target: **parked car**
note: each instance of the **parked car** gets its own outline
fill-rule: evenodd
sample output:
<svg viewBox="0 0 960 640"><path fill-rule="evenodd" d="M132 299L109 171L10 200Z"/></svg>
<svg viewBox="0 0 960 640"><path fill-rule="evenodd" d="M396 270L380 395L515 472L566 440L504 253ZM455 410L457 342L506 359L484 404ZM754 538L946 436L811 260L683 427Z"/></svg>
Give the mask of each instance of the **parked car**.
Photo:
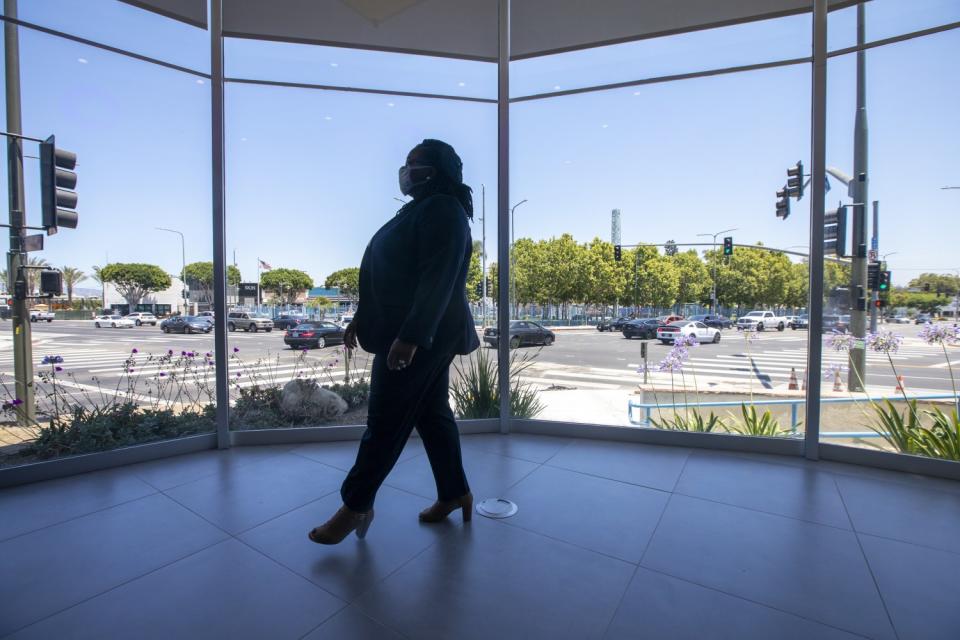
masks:
<svg viewBox="0 0 960 640"><path fill-rule="evenodd" d="M284 343L294 349L307 348L322 348L330 344L343 344L345 329L336 323L325 321L312 321L296 325L286 331L284 337Z"/></svg>
<svg viewBox="0 0 960 640"><path fill-rule="evenodd" d="M630 318L625 317L621 317L616 319L609 319L598 322L597 326L597 330L601 332L606 331L621 331L625 324L631 321Z"/></svg>
<svg viewBox="0 0 960 640"><path fill-rule="evenodd" d="M208 333L213 329L213 325L205 318L194 316L174 316L163 320L160 324L160 329L165 333Z"/></svg>
<svg viewBox="0 0 960 640"><path fill-rule="evenodd" d="M667 325L673 322L684 320L684 316L680 315L673 315L667 314L669 315L664 315L659 317L658 319L663 325Z"/></svg>
<svg viewBox="0 0 960 640"><path fill-rule="evenodd" d="M256 332L260 330L271 332L274 326L273 320L264 314L252 312L238 311L232 311L228 313L227 327L229 331L243 330L249 332Z"/></svg>
<svg viewBox="0 0 960 640"><path fill-rule="evenodd" d="M117 314L115 315L103 315L95 317L93 321L96 328L103 328L107 327L112 328L131 328L135 327L134 321Z"/></svg>
<svg viewBox="0 0 960 640"><path fill-rule="evenodd" d="M931 314L927 313L921 313L916 316L914 323L918 325L923 324L929 323L933 321Z"/></svg>
<svg viewBox="0 0 960 640"><path fill-rule="evenodd" d="M273 318L273 327L279 330L283 330L290 329L299 325L310 322L309 318L306 314L296 313L284 313Z"/></svg>
<svg viewBox="0 0 960 640"><path fill-rule="evenodd" d="M804 329L809 329L809 317L806 313L798 316L794 316L792 322L791 320L788 326L793 330Z"/></svg>
<svg viewBox="0 0 960 640"><path fill-rule="evenodd" d="M141 326L144 324L149 324L152 326L156 326L158 322L157 318L152 313L140 312L136 312L125 315L125 317L133 322L135 326Z"/></svg>
<svg viewBox="0 0 960 640"><path fill-rule="evenodd" d="M631 339L635 337L642 339L652 339L656 338L656 332L658 327L663 326L661 322L656 318L643 318L636 319L624 324L621 330L623 336L627 339Z"/></svg>
<svg viewBox="0 0 960 640"><path fill-rule="evenodd" d="M0 319L6 320L11 318L12 312L10 306L6 304L0 304Z"/></svg>
<svg viewBox="0 0 960 640"><path fill-rule="evenodd" d="M701 322L684 320L672 322L666 326L662 326L657 329L657 337L662 343L667 344L673 342L677 337L690 336L695 337L697 341L702 343L706 342L719 343L721 339L721 334L720 330L706 325Z"/></svg>
<svg viewBox="0 0 960 640"><path fill-rule="evenodd" d="M532 321L511 321L509 344L510 348L515 348L526 345L541 345L550 346L555 340L555 333ZM485 329L483 337L484 342L493 347L498 346L498 329L492 327Z"/></svg>
<svg viewBox="0 0 960 640"><path fill-rule="evenodd" d="M701 322L710 327L721 329L727 329L732 328L733 324L732 320L722 315L706 314L692 316L688 319L692 321Z"/></svg>
<svg viewBox="0 0 960 640"><path fill-rule="evenodd" d="M908 316L904 315L897 315L893 316L888 316L885 321L889 323L900 324L908 324L912 322L912 321Z"/></svg>
<svg viewBox="0 0 960 640"><path fill-rule="evenodd" d="M786 317L778 316L772 311L754 310L739 318L736 325L738 330L759 331L763 331L767 329L775 329L779 331L783 331L787 325L787 321Z"/></svg>
<svg viewBox="0 0 960 640"><path fill-rule="evenodd" d="M38 322L45 321L49 323L55 319L55 314L51 312L42 310L34 309L29 310L29 316L30 322Z"/></svg>
<svg viewBox="0 0 960 640"><path fill-rule="evenodd" d="M823 333L841 333L846 334L849 330L849 316L829 314L823 316Z"/></svg>

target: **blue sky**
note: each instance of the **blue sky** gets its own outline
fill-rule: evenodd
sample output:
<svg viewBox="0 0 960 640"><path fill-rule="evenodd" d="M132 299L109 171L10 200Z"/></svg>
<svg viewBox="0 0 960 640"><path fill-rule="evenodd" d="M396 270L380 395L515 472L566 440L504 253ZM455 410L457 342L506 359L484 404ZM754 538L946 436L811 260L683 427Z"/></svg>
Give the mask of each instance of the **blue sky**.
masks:
<svg viewBox="0 0 960 640"><path fill-rule="evenodd" d="M794 202L793 215L785 222L774 216L775 191L783 185L786 168L800 158L809 167L810 67L796 66L519 103L512 106L511 201L529 200L516 211L516 235L538 238L569 232L581 241L610 236L610 209L623 210L623 242L702 242L696 234L739 226L735 240L784 247L808 244L808 201ZM495 254L496 210L496 109L492 104L230 84L227 89L227 235L245 279L255 279L257 256L276 266L303 268L319 282L333 270L357 264L369 236L399 207L396 171L409 148L426 136L451 141L465 161L465 180L474 187L479 214L481 185L487 186L487 247ZM28 30L21 30L24 127L28 135L56 134L61 145L79 153L80 228L48 239L44 256L54 264L84 267L109 261L146 261L179 271L180 239L153 227L171 227L185 232L187 261L211 259L209 127L209 83L197 77ZM898 252L889 261L898 285L922 271L960 268L955 248L960 191L941 191L943 185L960 185L960 86L952 80L960 48L960 29L868 51L871 193L881 204L881 253ZM511 66L514 95L808 55L810 16L796 17L519 62ZM491 64L297 45L230 40L226 48L228 75L491 97L496 93L496 68ZM115 1L21 0L21 18L207 72L206 33ZM827 163L851 172L854 105L854 55L830 59ZM872 39L960 19L960 3L929 0L913 3L877 0L868 5L868 36ZM832 13L830 47L850 46L855 36L855 11ZM28 215L39 219L36 168L28 167ZM827 202L840 199L844 190L835 182ZM481 237L479 215L473 237Z"/></svg>

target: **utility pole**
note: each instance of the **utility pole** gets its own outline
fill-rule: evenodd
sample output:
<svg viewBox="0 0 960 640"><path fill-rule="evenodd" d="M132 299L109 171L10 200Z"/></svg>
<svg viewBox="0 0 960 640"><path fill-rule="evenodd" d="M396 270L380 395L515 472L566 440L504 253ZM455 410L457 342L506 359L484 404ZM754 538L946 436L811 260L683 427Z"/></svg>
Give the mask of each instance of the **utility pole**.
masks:
<svg viewBox="0 0 960 640"><path fill-rule="evenodd" d="M155 229L172 233L179 235L181 240L182 266L180 277L181 283L182 305L183 303L182 312L184 316L189 315L188 310L188 304L186 283L185 276L185 241L184 234L177 230L159 227L155 227ZM132 308L130 312L135 311Z"/></svg>
<svg viewBox="0 0 960 640"><path fill-rule="evenodd" d="M7 145L8 159L10 246L7 263L9 287L12 292L17 290L16 282L23 281L22 288L26 289L26 273L22 267L27 264L27 255L23 248L23 242L26 237L22 142L14 137L8 137ZM29 426L35 423L35 408L33 378L32 341L27 302L24 296L14 295L11 313L13 336L16 399L23 402L17 406L17 423L22 426ZM9 133L22 134L18 26L8 19L4 24L5 43L4 47L6 79L6 128ZM17 0L4 0L4 13L7 18L18 19Z"/></svg>
<svg viewBox="0 0 960 640"><path fill-rule="evenodd" d="M873 204L872 236L871 241L871 251L877 258L877 262L879 262L879 241L878 237L879 223L879 203L875 200ZM870 330L873 334L877 331L878 315L878 309L877 304L879 300L879 282L873 291L871 299L870 322ZM881 269L885 270L885 266L881 264Z"/></svg>
<svg viewBox="0 0 960 640"><path fill-rule="evenodd" d="M866 209L868 201L868 132L866 108L865 63L865 6L861 2L857 6L857 91L854 142L854 173L850 195L853 199L853 246L851 270L851 331L856 340L849 352L848 390L862 392L866 375L866 351L864 341L867 325L866 303L867 291L867 220Z"/></svg>
<svg viewBox="0 0 960 640"><path fill-rule="evenodd" d="M486 307L486 302L488 293L487 288L486 273L487 275L486 260L485 227L485 221L486 217L485 210L485 185L481 184L481 213L482 235L481 262L482 262L481 271L482 290L481 303L481 311L482 315L481 326L485 329L487 316Z"/></svg>

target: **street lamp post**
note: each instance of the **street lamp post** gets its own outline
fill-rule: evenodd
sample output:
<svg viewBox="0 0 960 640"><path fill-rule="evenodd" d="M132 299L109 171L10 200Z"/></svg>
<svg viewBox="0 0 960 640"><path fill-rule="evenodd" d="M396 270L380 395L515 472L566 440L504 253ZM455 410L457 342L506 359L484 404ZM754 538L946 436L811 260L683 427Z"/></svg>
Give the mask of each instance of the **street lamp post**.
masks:
<svg viewBox="0 0 960 640"><path fill-rule="evenodd" d="M187 294L185 276L185 241L184 234L177 230L166 228L157 227L154 229L178 234L181 240L182 260L182 267L180 276L181 282L181 291L183 302L182 313L187 316ZM130 310L131 313L136 310Z"/></svg>
<svg viewBox="0 0 960 640"><path fill-rule="evenodd" d="M516 305L515 276L514 242L514 210L528 201L525 198L510 208L510 222L511 226L510 243L510 268L511 290L511 306Z"/></svg>
<svg viewBox="0 0 960 640"><path fill-rule="evenodd" d="M717 296L716 271L717 259L715 259L713 265L712 283L711 304L711 310L715 315L717 311ZM713 247L713 251L716 252L716 241L718 236L725 233L729 233L740 230L737 228L733 228L712 233L701 233L695 234L699 237L712 237Z"/></svg>

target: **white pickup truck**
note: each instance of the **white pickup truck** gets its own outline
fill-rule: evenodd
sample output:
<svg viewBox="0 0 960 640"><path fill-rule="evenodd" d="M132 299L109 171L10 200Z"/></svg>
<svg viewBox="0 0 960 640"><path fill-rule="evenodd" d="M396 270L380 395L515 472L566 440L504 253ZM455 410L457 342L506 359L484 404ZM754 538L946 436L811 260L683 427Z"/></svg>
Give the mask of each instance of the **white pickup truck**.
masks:
<svg viewBox="0 0 960 640"><path fill-rule="evenodd" d="M770 311L754 310L743 316L738 319L736 325L737 330L762 331L775 328L779 331L783 331L789 323L788 318L781 316L777 316L774 312Z"/></svg>
<svg viewBox="0 0 960 640"><path fill-rule="evenodd" d="M30 322L38 322L45 321L49 323L55 319L55 314L52 312L36 309L31 309L29 313Z"/></svg>

